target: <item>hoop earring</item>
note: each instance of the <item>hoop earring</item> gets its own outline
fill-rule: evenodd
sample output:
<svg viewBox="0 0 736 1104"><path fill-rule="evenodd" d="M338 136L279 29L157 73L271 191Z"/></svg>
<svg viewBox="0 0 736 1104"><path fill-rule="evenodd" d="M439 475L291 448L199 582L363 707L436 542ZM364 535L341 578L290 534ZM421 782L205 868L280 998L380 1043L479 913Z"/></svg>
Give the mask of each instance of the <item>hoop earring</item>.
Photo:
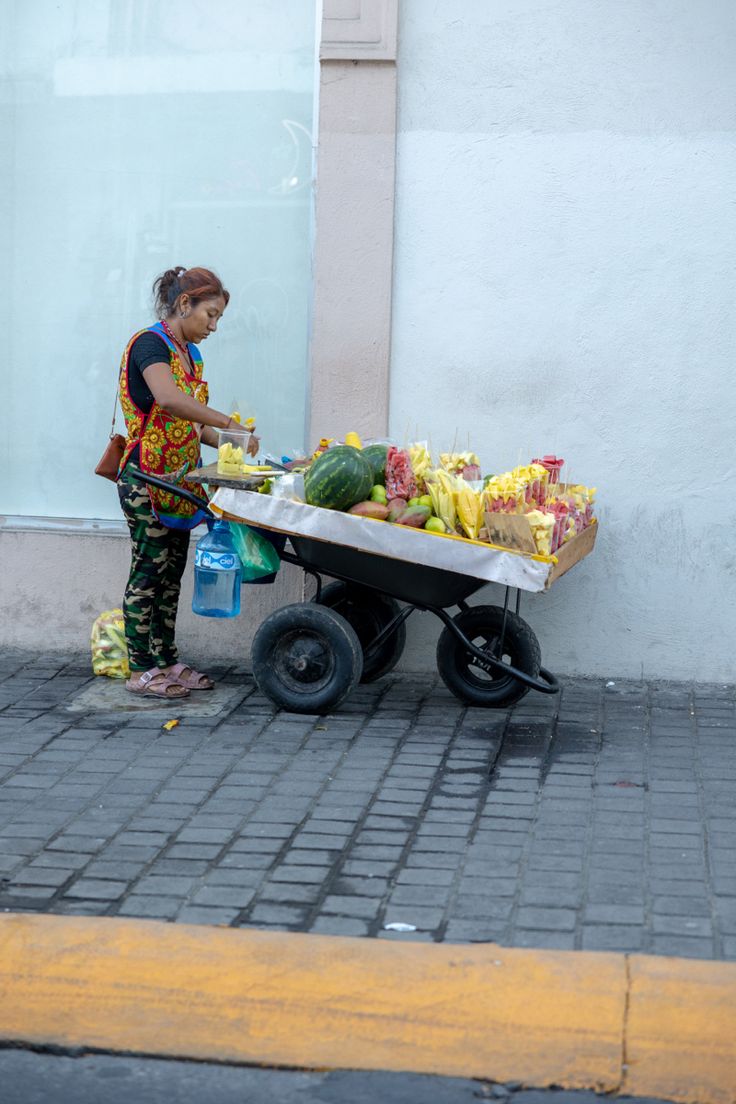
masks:
<svg viewBox="0 0 736 1104"><path fill-rule="evenodd" d="M190 312L188 309L186 312L182 311L180 311L180 316L181 318L185 318L189 316Z"/></svg>

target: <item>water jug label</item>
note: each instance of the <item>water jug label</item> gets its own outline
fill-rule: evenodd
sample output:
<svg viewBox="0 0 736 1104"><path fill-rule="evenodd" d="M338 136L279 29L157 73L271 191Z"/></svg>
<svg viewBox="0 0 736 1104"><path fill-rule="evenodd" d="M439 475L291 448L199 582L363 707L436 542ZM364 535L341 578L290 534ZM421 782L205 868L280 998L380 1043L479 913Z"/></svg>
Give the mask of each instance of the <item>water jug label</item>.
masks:
<svg viewBox="0 0 736 1104"><path fill-rule="evenodd" d="M195 552L195 567L208 568L214 570L232 570L236 565L236 558L232 553L224 552L218 552L197 548Z"/></svg>

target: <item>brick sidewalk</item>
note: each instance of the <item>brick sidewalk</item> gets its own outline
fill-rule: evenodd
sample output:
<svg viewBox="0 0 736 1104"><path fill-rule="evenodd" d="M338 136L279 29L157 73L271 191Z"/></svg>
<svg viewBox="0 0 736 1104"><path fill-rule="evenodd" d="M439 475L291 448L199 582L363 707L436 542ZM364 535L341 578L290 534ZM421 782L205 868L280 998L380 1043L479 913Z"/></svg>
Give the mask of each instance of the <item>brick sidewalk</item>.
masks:
<svg viewBox="0 0 736 1104"><path fill-rule="evenodd" d="M325 718L276 713L243 670L223 671L218 698L152 708L106 680L91 680L86 659L0 655L0 907L6 910L129 916L399 939L490 941L517 946L599 949L736 959L736 721L734 688L568 680L559 698L530 694L513 710L502 713L462 707L438 681L396 676L359 689L337 713ZM384 930L391 921L412 924L417 930L406 935ZM168 733L162 721L179 716L182 723ZM91 707L101 692L108 703Z"/></svg>

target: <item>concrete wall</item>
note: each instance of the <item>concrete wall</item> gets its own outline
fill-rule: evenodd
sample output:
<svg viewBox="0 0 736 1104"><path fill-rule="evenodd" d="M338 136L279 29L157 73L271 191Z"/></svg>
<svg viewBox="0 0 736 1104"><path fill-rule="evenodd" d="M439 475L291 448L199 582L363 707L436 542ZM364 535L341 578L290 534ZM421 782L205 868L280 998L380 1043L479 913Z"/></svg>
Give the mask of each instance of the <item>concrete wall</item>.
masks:
<svg viewBox="0 0 736 1104"><path fill-rule="evenodd" d="M728 518L734 474L733 263L736 222L733 200L736 9L730 0L630 0L618 4L599 0L402 0L400 8L396 224L390 410L391 433L402 440L419 428L436 449L473 443L487 472L505 469L544 451L567 457L573 479L599 486L601 523L598 549L547 595L528 600L523 611L540 636L545 663L557 672L733 680L736 558ZM413 631L406 664L421 667L435 632L428 620Z"/></svg>
<svg viewBox="0 0 736 1104"><path fill-rule="evenodd" d="M129 569L130 547L127 531L114 532L111 526L104 534L68 531L0 531L0 608L2 615L0 646L51 652L77 652L87 649L93 621L104 610L120 607ZM244 585L240 617L227 620L202 618L191 613L194 539L190 551L190 562L183 581L177 628L177 640L182 658L224 659L237 663L247 662L252 637L262 620L274 608L303 598L303 575L295 569L284 564L273 586ZM197 529L196 538L205 532Z"/></svg>

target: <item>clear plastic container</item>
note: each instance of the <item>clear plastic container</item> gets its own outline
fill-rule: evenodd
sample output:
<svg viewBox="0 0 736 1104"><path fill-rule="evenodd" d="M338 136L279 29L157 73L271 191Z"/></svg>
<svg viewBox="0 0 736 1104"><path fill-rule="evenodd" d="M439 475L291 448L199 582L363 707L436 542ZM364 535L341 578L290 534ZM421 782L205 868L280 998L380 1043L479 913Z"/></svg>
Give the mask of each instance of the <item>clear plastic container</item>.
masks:
<svg viewBox="0 0 736 1104"><path fill-rule="evenodd" d="M246 429L232 429L218 430L218 455L217 470L219 474L228 475L242 475L242 464L250 462L247 452L247 445L250 434Z"/></svg>
<svg viewBox="0 0 736 1104"><path fill-rule="evenodd" d="M202 616L224 618L237 616L240 612L240 597L242 576L240 560L227 521L217 520L210 531L199 540L195 549L194 590L192 608L194 613Z"/></svg>

